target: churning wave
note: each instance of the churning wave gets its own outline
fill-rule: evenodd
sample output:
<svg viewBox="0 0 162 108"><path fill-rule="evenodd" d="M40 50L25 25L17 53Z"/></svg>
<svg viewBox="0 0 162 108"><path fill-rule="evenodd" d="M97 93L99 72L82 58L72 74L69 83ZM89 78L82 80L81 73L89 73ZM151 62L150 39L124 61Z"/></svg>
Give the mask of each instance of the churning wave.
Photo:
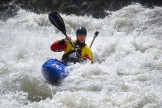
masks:
<svg viewBox="0 0 162 108"><path fill-rule="evenodd" d="M46 83L41 73L41 66L48 58L56 58L60 59L63 53L62 52L56 53L50 51L50 45L55 41L59 39L65 38L61 32L55 29L48 19L48 14L38 14L20 9L15 17L9 18L6 21L0 20L0 73L0 107L4 108L17 107L22 107L26 108L30 107L35 108L47 107L66 108L70 107L77 108L75 107L81 108L85 107L94 108L113 108L118 107L123 108L127 107L140 108L140 107L147 108L151 108L155 107L160 108L162 104L161 92L162 86L162 33L162 7L156 7L152 9L145 8L138 4L134 5L130 5L112 13L112 14L102 19L96 19L92 17L61 14L65 22L68 36L70 36L75 40L75 31L77 26L86 26L88 30L88 35L86 43L90 45L96 30L100 32L93 45L92 50L94 54L95 62L92 66L90 63L72 65L74 69L67 78L64 79L60 86L52 86Z"/></svg>

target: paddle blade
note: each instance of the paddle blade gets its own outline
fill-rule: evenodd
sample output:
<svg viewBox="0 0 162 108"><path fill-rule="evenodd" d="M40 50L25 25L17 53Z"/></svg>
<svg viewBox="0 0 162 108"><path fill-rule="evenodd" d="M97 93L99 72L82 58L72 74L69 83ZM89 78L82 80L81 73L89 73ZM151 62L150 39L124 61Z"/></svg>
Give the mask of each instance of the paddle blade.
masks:
<svg viewBox="0 0 162 108"><path fill-rule="evenodd" d="M99 33L97 30L95 33L96 38Z"/></svg>
<svg viewBox="0 0 162 108"><path fill-rule="evenodd" d="M61 16L56 12L53 12L49 14L49 19L52 24L58 29L66 36L66 31L64 22Z"/></svg>

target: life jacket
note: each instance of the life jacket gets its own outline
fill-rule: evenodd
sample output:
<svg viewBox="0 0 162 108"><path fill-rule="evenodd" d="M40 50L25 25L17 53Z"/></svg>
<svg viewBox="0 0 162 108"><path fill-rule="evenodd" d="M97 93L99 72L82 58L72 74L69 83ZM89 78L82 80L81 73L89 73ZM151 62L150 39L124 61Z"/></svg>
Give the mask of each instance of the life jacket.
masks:
<svg viewBox="0 0 162 108"><path fill-rule="evenodd" d="M65 43L62 39L62 41L57 41L52 44L50 48L51 48L52 51L57 52L64 51L64 56L63 54L62 61L65 62L70 62L72 61L73 63L80 62L80 59L77 59L80 57L77 57L77 55L74 50L71 44L70 43L70 42ZM90 60L91 62L92 64L93 62L93 54L91 50L88 45L84 44L86 43L82 44L79 44L79 42L71 40L71 41L76 48L76 49L79 53L83 61L84 60Z"/></svg>
<svg viewBox="0 0 162 108"><path fill-rule="evenodd" d="M74 63L75 64L77 62L81 62L81 58L79 57L74 49L71 50L63 54L62 58L62 62L66 64L69 64ZM75 48L81 56L82 53L83 46L84 48L86 45L87 44L83 43L82 44L77 41L75 41L71 43L73 44Z"/></svg>

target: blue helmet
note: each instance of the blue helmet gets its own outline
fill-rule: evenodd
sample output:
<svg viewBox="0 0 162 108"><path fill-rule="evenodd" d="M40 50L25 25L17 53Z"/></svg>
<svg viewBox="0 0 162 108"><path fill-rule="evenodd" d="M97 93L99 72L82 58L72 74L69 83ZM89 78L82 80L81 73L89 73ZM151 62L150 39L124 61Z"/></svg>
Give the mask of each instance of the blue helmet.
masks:
<svg viewBox="0 0 162 108"><path fill-rule="evenodd" d="M85 27L78 27L76 31L76 35L80 34L81 35L87 35L87 31Z"/></svg>

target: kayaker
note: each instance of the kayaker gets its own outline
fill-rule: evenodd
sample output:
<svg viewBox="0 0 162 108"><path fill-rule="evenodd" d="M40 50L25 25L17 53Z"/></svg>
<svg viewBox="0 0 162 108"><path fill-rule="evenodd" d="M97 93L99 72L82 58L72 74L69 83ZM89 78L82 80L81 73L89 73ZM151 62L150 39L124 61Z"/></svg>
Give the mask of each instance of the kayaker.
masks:
<svg viewBox="0 0 162 108"><path fill-rule="evenodd" d="M76 39L75 41L71 40L71 38L70 37L60 40L58 40L51 45L51 50L55 52L59 52L64 51L64 53L62 57L62 62L66 64L73 63L75 64L76 62L80 62L84 60L90 60L92 64L93 62L93 54L89 46L88 45L87 46L85 42L87 34L87 31L85 27L78 27L78 29L76 31ZM80 55L81 57L81 61L80 59L77 55L75 51L71 45L70 42L71 41Z"/></svg>

